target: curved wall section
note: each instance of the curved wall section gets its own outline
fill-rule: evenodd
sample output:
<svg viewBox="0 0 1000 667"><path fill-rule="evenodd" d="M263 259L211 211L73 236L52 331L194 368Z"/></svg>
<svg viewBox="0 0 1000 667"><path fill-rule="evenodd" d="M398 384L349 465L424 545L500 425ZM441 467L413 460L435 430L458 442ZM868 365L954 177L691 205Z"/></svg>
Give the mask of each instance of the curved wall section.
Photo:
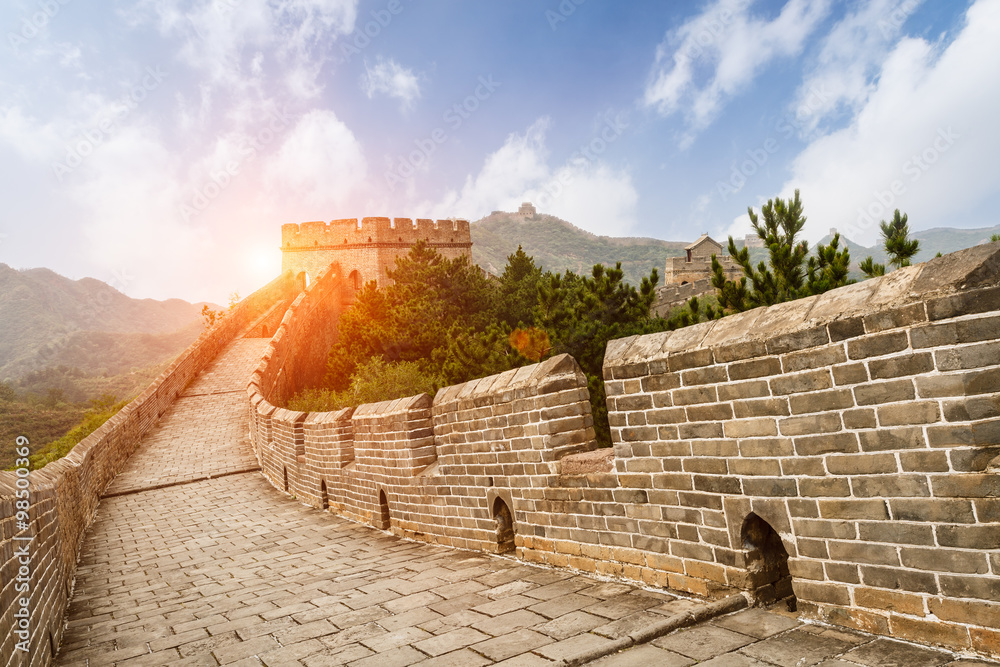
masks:
<svg viewBox="0 0 1000 667"><path fill-rule="evenodd" d="M507 553L513 545L520 558L716 597L743 591L761 603L794 594L801 610L830 623L1000 657L1000 302L1000 242L969 249L815 297L755 310L679 330L610 341L604 369L614 450L595 450L586 381L576 362L565 354L531 366L423 395L331 413L296 413L272 405L291 369L310 365L295 352L326 310L310 305L328 289L308 290L288 313L248 393L254 447L270 482L305 502L408 537L470 549Z"/></svg>
<svg viewBox="0 0 1000 667"><path fill-rule="evenodd" d="M264 327L298 291L298 282L287 272L239 303L218 325L204 332L144 392L71 450L67 456L29 474L28 499L18 498L18 477L14 472L0 471L0 627L16 629L21 599L27 595L30 626L27 652L18 647L19 638L14 632L6 632L0 639L0 663L7 665L47 664L51 661L53 649L59 645L63 629L63 619L75 572L77 556L85 532L93 519L102 494L147 433L189 383L230 341L256 327ZM29 529L20 530L17 503L27 501ZM24 566L29 574L22 577Z"/></svg>

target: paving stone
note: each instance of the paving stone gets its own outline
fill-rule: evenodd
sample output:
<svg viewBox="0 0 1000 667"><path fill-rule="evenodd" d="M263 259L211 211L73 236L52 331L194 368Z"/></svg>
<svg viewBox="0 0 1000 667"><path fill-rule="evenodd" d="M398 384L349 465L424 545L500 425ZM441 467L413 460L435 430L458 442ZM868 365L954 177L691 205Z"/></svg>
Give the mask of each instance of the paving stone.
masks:
<svg viewBox="0 0 1000 667"><path fill-rule="evenodd" d="M439 635L413 643L414 647L431 656L436 656L489 639L489 636L470 628L458 628Z"/></svg>
<svg viewBox="0 0 1000 667"><path fill-rule="evenodd" d="M467 648L464 648L456 651L415 663L421 667L483 667L481 666L492 664L492 661L474 652Z"/></svg>
<svg viewBox="0 0 1000 667"><path fill-rule="evenodd" d="M827 658L835 657L852 648L853 644L841 639L810 632L803 628L797 628L761 641L742 649L742 653L760 660L764 660L780 667L807 667L818 663Z"/></svg>
<svg viewBox="0 0 1000 667"><path fill-rule="evenodd" d="M580 611L567 614L535 627L534 629L558 640L566 639L574 635L588 632L592 629L606 623L606 619Z"/></svg>
<svg viewBox="0 0 1000 667"><path fill-rule="evenodd" d="M554 642L553 638L528 629L521 629L470 646L473 650L489 658L493 661L500 661L535 649Z"/></svg>
<svg viewBox="0 0 1000 667"><path fill-rule="evenodd" d="M791 616L766 611L759 608L750 608L729 615L714 619L712 624L750 636L763 639L801 625L801 621Z"/></svg>
<svg viewBox="0 0 1000 667"><path fill-rule="evenodd" d="M595 606L592 598L575 593L571 593L532 605L528 607L529 611L539 614L551 619L588 607Z"/></svg>
<svg viewBox="0 0 1000 667"><path fill-rule="evenodd" d="M622 618L635 612L659 606L664 602L654 597L637 594L623 594L602 601L583 608L586 612L613 620Z"/></svg>
<svg viewBox="0 0 1000 667"><path fill-rule="evenodd" d="M569 661L577 656L596 650L607 650L614 645L614 640L587 633L588 634L579 634L561 641L541 647L534 652L552 660L560 660Z"/></svg>
<svg viewBox="0 0 1000 667"><path fill-rule="evenodd" d="M709 625L704 625L683 630L652 641L658 647L675 652L697 660L705 660L747 645L753 642L754 638L722 628Z"/></svg>
<svg viewBox="0 0 1000 667"><path fill-rule="evenodd" d="M636 631L649 626L663 621L665 617L647 612L640 612L594 628L590 632L609 638L618 638L627 636Z"/></svg>
<svg viewBox="0 0 1000 667"><path fill-rule="evenodd" d="M645 644L592 661L588 664L594 667L687 667L696 663L693 659L662 649L650 644Z"/></svg>
<svg viewBox="0 0 1000 667"><path fill-rule="evenodd" d="M527 610L522 609L490 618L485 618L473 624L472 627L482 632L495 636L504 634L524 628L546 624L549 620L544 617Z"/></svg>
<svg viewBox="0 0 1000 667"><path fill-rule="evenodd" d="M772 663L761 661L741 653L730 652L713 658L703 662L698 662L698 667L772 667Z"/></svg>
<svg viewBox="0 0 1000 667"><path fill-rule="evenodd" d="M348 663L352 667L404 667L422 661L428 656L407 645L395 648L382 653L379 653Z"/></svg>
<svg viewBox="0 0 1000 667"><path fill-rule="evenodd" d="M431 633L416 627L408 627L402 629L360 640L360 643L376 653L400 646L409 644L432 637Z"/></svg>
<svg viewBox="0 0 1000 667"><path fill-rule="evenodd" d="M552 661L532 653L526 653L500 662L495 664L495 667L555 667L555 663Z"/></svg>
<svg viewBox="0 0 1000 667"><path fill-rule="evenodd" d="M950 656L939 651L902 642L885 639L877 639L845 653L842 658L856 663L873 667L936 667L951 661Z"/></svg>

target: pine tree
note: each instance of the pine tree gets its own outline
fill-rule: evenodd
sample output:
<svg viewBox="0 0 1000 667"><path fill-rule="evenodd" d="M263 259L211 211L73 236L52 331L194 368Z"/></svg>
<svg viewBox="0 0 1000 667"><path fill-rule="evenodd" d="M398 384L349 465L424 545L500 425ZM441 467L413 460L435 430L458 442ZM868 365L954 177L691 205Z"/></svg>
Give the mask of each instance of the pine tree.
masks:
<svg viewBox="0 0 1000 667"><path fill-rule="evenodd" d="M726 310L740 312L761 306L768 306L824 292L849 283L847 272L850 262L849 249L839 247L839 233L828 246L819 245L816 254L807 261L808 245L806 241L799 241L797 237L804 227L806 221L798 189L792 198L786 201L779 198L771 199L761 209L762 222L751 206L748 210L753 228L768 250L769 262L760 261L756 267L752 265L748 248L737 249L733 238L729 237L729 254L743 268L744 276L737 281L728 280L718 259L713 255L713 285L718 291L719 306Z"/></svg>
<svg viewBox="0 0 1000 667"><path fill-rule="evenodd" d="M891 223L884 220L880 223L883 246L889 258L889 265L898 268L909 266L911 258L919 251L919 241L915 239L909 239L909 234L906 214L901 214L900 210L896 209ZM872 257L868 256L859 264L859 268L868 278L886 275L886 264L875 263Z"/></svg>

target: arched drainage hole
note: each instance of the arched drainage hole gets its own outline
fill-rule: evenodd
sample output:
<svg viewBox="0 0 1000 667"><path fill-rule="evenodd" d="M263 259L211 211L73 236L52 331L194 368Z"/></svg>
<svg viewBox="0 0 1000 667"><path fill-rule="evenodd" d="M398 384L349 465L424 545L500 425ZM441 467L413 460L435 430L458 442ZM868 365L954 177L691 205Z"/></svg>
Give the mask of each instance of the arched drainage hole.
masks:
<svg viewBox="0 0 1000 667"><path fill-rule="evenodd" d="M796 606L788 564L788 555L777 532L765 521L755 514L751 512L744 521L741 532L741 537L747 571L748 589L754 605L764 605L788 598L788 609L794 611Z"/></svg>
<svg viewBox="0 0 1000 667"><path fill-rule="evenodd" d="M389 530L391 526L391 520L387 497L384 490L380 490L379 493L380 518L378 527L382 530Z"/></svg>
<svg viewBox="0 0 1000 667"><path fill-rule="evenodd" d="M512 515L508 506L501 498L496 498L493 505L493 514L497 527L497 553L509 553L515 551L515 535Z"/></svg>
<svg viewBox="0 0 1000 667"><path fill-rule="evenodd" d="M320 494L321 498L321 508L324 510L328 510L329 506L328 492L325 480L321 482Z"/></svg>

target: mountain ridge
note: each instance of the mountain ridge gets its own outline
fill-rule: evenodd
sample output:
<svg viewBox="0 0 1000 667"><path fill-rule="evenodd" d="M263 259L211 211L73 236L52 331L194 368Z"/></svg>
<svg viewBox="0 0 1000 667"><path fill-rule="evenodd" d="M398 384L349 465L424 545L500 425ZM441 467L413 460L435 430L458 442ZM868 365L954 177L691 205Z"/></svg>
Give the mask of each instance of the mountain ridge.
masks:
<svg viewBox="0 0 1000 667"><path fill-rule="evenodd" d="M93 278L70 279L47 268L16 269L0 262L0 317L5 325L0 332L0 380L21 376L56 364L76 367L91 373L118 373L160 362L166 355L178 353L201 333L201 303L193 304L180 299L159 300L131 298L106 283Z"/></svg>

